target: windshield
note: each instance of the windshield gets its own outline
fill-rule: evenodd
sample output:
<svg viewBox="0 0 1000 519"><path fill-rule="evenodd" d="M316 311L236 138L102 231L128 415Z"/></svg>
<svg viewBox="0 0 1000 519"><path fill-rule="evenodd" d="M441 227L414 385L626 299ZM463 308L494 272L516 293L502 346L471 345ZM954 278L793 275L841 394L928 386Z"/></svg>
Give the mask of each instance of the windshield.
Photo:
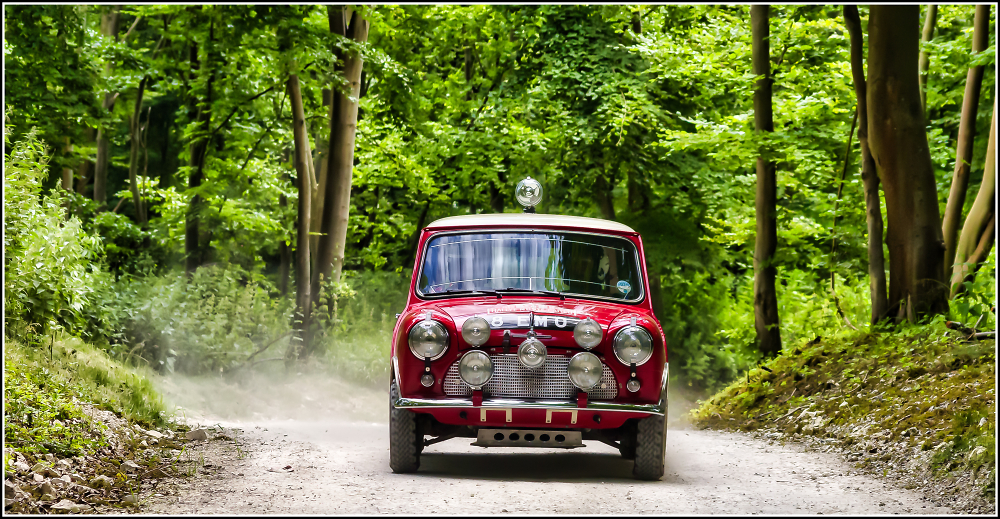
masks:
<svg viewBox="0 0 1000 519"><path fill-rule="evenodd" d="M554 291L567 294L637 302L643 296L636 248L629 240L619 237L574 233L498 232L438 235L428 241L418 284L418 294L425 295L445 294L451 291L503 290Z"/></svg>

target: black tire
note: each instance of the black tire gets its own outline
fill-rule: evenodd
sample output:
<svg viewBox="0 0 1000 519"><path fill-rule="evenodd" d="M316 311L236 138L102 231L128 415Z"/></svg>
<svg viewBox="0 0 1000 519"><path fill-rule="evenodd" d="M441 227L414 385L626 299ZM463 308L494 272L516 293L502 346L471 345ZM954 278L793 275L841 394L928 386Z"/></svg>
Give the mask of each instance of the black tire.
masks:
<svg viewBox="0 0 1000 519"><path fill-rule="evenodd" d="M410 473L418 470L423 438L419 431L415 413L405 409L396 409L392 403L398 398L399 392L396 382L392 381L390 392L390 468L395 473Z"/></svg>
<svg viewBox="0 0 1000 519"><path fill-rule="evenodd" d="M619 451L623 459L630 460L634 460L636 455L636 434L637 432L634 420L630 420L622 426L619 438Z"/></svg>
<svg viewBox="0 0 1000 519"><path fill-rule="evenodd" d="M666 433L666 416L652 416L638 421L637 428L633 474L637 479L646 480L658 480L664 475L664 464Z"/></svg>

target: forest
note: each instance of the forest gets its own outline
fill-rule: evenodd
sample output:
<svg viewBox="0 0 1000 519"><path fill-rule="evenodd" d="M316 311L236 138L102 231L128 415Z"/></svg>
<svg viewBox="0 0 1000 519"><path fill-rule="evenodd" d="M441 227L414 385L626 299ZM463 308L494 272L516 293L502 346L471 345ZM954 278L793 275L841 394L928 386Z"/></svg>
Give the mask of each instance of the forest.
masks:
<svg viewBox="0 0 1000 519"><path fill-rule="evenodd" d="M860 331L890 333L902 326L951 325L995 331L995 6L728 5L375 5L45 5L4 6L4 338L43 348L62 335L77 337L121 359L164 373L213 374L262 367L324 365L353 380L384 384L394 315L404 307L419 230L439 217L518 210L512 188L528 175L541 181L546 192L538 212L602 218L626 223L643 235L655 313L665 329L676 384L698 395L716 391L765 358L815 339Z"/></svg>

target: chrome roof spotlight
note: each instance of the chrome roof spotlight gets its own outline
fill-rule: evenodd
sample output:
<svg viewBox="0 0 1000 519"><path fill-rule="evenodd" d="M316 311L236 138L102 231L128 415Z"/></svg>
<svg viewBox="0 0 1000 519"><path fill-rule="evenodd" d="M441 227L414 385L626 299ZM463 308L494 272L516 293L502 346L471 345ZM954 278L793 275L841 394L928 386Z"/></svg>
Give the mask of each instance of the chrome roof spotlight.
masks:
<svg viewBox="0 0 1000 519"><path fill-rule="evenodd" d="M542 196L542 186L537 180L533 179L529 176L518 183L515 190L515 196L517 200L524 208L524 212L531 213L535 212L535 206L540 203Z"/></svg>

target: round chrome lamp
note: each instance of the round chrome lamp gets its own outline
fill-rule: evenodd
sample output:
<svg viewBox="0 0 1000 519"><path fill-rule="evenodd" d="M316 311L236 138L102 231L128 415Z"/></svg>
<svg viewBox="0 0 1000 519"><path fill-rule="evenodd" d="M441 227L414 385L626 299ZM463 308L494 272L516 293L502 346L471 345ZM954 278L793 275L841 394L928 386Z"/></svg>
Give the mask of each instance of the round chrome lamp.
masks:
<svg viewBox="0 0 1000 519"><path fill-rule="evenodd" d="M547 356L547 350L544 344L534 337L529 337L522 343L518 349L517 357L523 366L530 370L536 369L540 367L545 363Z"/></svg>
<svg viewBox="0 0 1000 519"><path fill-rule="evenodd" d="M413 354L420 359L429 358L432 360L436 360L444 354L447 348L448 337L448 333L444 326L439 322L432 319L425 319L416 323L411 329L408 335L408 340L409 346Z"/></svg>
<svg viewBox="0 0 1000 519"><path fill-rule="evenodd" d="M492 361L486 353L478 350L473 350L466 353L459 362L459 374L464 382L474 389L480 389L489 382L493 375L493 368Z"/></svg>
<svg viewBox="0 0 1000 519"><path fill-rule="evenodd" d="M537 180L533 179L529 176L518 183L515 190L515 197L520 204L524 207L524 212L529 213L534 213L536 205L541 202L542 194L542 186Z"/></svg>
<svg viewBox="0 0 1000 519"><path fill-rule="evenodd" d="M584 349L589 350L599 345L602 339L602 329L597 321L589 317L582 320L575 326L573 334L576 343Z"/></svg>
<svg viewBox="0 0 1000 519"><path fill-rule="evenodd" d="M567 373L570 380L576 387L582 390L587 391L596 386L601 380L603 373L603 366L599 358L591 352L580 352L573 356L569 363Z"/></svg>
<svg viewBox="0 0 1000 519"><path fill-rule="evenodd" d="M490 326L485 318L478 316L467 318L463 325L461 333L464 340L469 344L473 346L480 346L487 342L490 336Z"/></svg>

